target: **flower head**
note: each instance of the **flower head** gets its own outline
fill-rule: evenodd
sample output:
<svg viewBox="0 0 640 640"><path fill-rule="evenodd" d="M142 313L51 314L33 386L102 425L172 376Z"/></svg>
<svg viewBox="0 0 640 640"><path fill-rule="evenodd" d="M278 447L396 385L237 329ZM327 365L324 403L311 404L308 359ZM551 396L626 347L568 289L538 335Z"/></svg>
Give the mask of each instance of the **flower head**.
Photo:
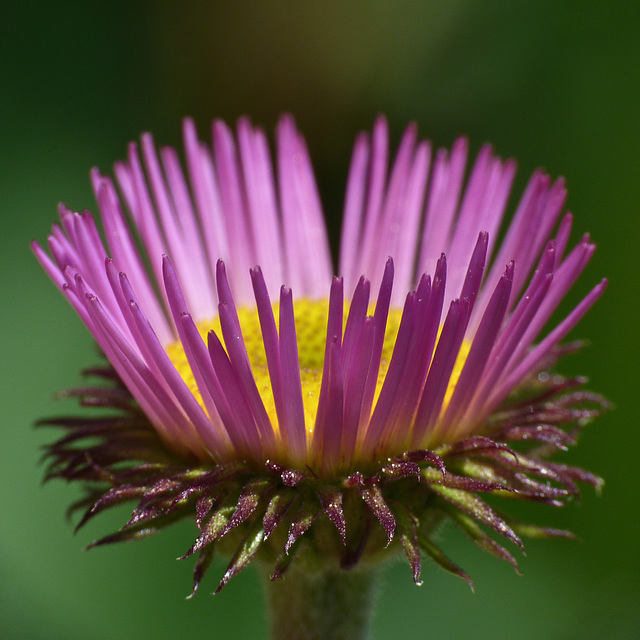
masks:
<svg viewBox="0 0 640 640"><path fill-rule="evenodd" d="M429 535L442 517L452 518L477 544L516 565L511 554L486 533L481 524L520 545L519 534L566 534L516 523L487 505L477 494L489 493L559 504L577 493L575 481L600 482L586 472L545 460L548 453L572 443L579 427L602 407L601 398L580 389L582 382L543 373L566 348L558 345L602 293L606 282L599 283L559 324L544 332L550 318L589 261L595 247L587 236L567 252L573 216L563 213L565 186L538 171L532 176L500 245L497 240L515 172L515 162L498 159L487 145L481 149L466 180L468 146L465 139L434 153L409 125L391 164L386 120L378 118L371 134L357 137L347 184L337 278L306 145L288 116L277 127L275 168L263 132L241 118L235 136L224 123L214 122L211 147L199 141L192 120L184 123L186 173L172 148L156 151L150 134L130 146L126 161L115 164L116 183L93 169L91 176L107 243L106 248L91 215L60 208L60 222L49 237L50 255L34 242L35 255L90 330L111 366L94 372L114 380L112 387L91 387L74 392L87 402L116 409L114 416L49 421L69 429L66 437L50 447L50 475L88 482L85 520L105 508L131 499L138 501L129 524L98 543L144 536L178 517L194 516L201 533L187 555L200 551L195 577L196 587L216 547L228 546L233 557L221 586L259 553L276 561L275 577L282 574L295 554L333 559L346 568L376 555L398 537L418 581L421 550L446 568L466 577L436 546ZM522 441L543 443L543 448L511 449Z"/></svg>

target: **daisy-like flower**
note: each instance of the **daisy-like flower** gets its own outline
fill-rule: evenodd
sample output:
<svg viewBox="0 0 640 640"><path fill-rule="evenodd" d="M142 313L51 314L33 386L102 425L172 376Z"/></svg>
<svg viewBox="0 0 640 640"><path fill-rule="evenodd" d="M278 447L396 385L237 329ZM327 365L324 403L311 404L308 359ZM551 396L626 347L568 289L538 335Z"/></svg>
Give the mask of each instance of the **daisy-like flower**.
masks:
<svg viewBox="0 0 640 640"><path fill-rule="evenodd" d="M546 459L549 454L574 442L579 428L603 407L602 399L582 389L583 379L565 379L547 372L559 355L576 347L558 345L605 290L600 282L562 321L548 329L549 320L588 262L595 248L587 235L567 252L572 216L564 212L565 182L535 171L500 245L497 241L515 173L515 162L498 159L489 146L482 147L467 177L468 143L459 138L450 150L435 151L409 125L391 164L387 123L379 117L371 134L357 137L347 183L337 278L307 148L291 117L284 116L277 127L274 164L263 131L241 118L235 135L222 121L213 123L211 146L198 140L193 121L184 121L186 172L173 148L156 149L150 134L129 147L126 161L115 164L116 182L93 169L91 176L104 230L105 246L92 215L60 208L60 222L49 237L50 255L34 242L37 259L83 320L110 364L88 372L112 383L70 391L86 404L113 409L94 418L61 418L46 422L66 428L65 436L49 448L49 476L82 481L88 494L76 507L88 508L80 524L106 508L131 500L138 502L126 527L94 544L144 537L179 518L192 517L200 532L186 556L198 552L194 591L218 548L232 557L219 589L255 556L272 565L271 579L287 574L273 590L274 635L287 616L287 638L296 626L316 629L317 637L359 637L354 611L337 616L318 609L331 598L348 610L358 598L377 559L402 548L419 583L422 552L448 570L470 579L438 548L431 535L443 519L450 519L481 547L517 566L512 555L487 529L521 547L520 535L570 535L519 523L486 504L481 493L558 505L577 494L577 480L600 486L598 477Z"/></svg>

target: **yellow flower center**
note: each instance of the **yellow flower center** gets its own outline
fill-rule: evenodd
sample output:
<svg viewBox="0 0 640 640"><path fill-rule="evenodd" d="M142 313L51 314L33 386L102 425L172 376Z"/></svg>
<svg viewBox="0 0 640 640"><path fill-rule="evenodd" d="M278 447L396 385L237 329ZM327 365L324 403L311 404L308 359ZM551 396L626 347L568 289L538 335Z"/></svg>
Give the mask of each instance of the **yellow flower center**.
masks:
<svg viewBox="0 0 640 640"><path fill-rule="evenodd" d="M306 430L310 435L314 428L323 371L328 311L328 300L314 301L302 299L295 302L294 312ZM237 311L247 352L252 368L257 387L276 433L278 429L278 422L257 309L253 307L239 307ZM402 314L402 309L390 309L387 322L374 400L374 407L385 379L391 358ZM167 354L193 394L204 409L204 404L181 342L177 340L166 347ZM469 351L469 344L465 341L462 346L449 382L443 405L443 411L450 399ZM224 345L219 317L198 323L198 330L206 343L208 331L214 330ZM278 325L279 304L273 305L275 320ZM346 323L348 309L345 304L344 322Z"/></svg>

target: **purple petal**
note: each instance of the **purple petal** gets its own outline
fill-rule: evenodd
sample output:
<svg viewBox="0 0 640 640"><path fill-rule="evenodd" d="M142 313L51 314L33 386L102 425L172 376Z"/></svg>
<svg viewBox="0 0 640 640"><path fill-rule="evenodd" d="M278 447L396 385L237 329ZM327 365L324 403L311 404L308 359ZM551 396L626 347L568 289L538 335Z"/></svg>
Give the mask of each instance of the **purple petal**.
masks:
<svg viewBox="0 0 640 640"><path fill-rule="evenodd" d="M465 332L469 317L469 300L454 300L450 306L433 359L418 408L415 419L413 440L414 446L418 446L429 434L431 438L434 426L440 412L449 382Z"/></svg>
<svg viewBox="0 0 640 640"><path fill-rule="evenodd" d="M369 370L366 381L361 416L367 421L370 415L379 373L381 358L393 284L394 270L393 259L389 258L386 263L376 303L374 315L373 338L373 345Z"/></svg>
<svg viewBox="0 0 640 640"><path fill-rule="evenodd" d="M393 411L400 387L416 320L416 294L413 292L408 294L406 300L390 364L377 402L366 433L363 448L364 455L372 459L377 458L386 447L387 442L394 424L389 418Z"/></svg>
<svg viewBox="0 0 640 640"><path fill-rule="evenodd" d="M340 452L342 428L344 392L341 351L342 347L343 289L343 283L341 278L334 278L331 289L329 307L327 333L325 345L325 355L322 379L314 430L313 444L317 446L315 450L320 464L332 469L336 463Z"/></svg>
<svg viewBox="0 0 640 640"><path fill-rule="evenodd" d="M284 396L284 423L280 425L280 433L286 450L291 452L292 458L296 460L303 459L307 450L307 438L300 375L295 323L291 290L283 286L281 290L280 301L279 336L280 344L280 361L282 373L282 385Z"/></svg>
<svg viewBox="0 0 640 640"><path fill-rule="evenodd" d="M351 291L359 274L356 269L359 242L364 222L365 192L367 173L367 167L369 160L369 142L367 134L361 133L357 137L355 142L348 175L344 206L340 248L339 272L344 275L347 291Z"/></svg>
<svg viewBox="0 0 640 640"><path fill-rule="evenodd" d="M445 414L441 419L445 429L452 429L447 435L447 439L453 439L461 430L462 425L456 423L463 415L476 389L486 365L498 334L502 327L502 323L508 306L513 279L514 265L510 262L503 277L499 282L485 311L471 346Z"/></svg>

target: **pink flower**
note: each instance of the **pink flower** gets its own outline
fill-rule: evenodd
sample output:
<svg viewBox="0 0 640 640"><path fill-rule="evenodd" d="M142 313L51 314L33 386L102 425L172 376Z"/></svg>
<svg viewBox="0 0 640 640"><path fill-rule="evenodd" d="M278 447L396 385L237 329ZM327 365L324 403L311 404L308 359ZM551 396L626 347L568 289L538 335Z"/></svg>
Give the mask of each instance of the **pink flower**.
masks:
<svg viewBox="0 0 640 640"><path fill-rule="evenodd" d="M585 267L596 248L587 236L567 252L573 216L563 212L566 192L563 179L553 181L539 170L533 174L502 240L498 242L516 166L495 156L488 145L482 148L465 180L469 144L459 138L450 150L434 151L410 124L391 164L386 120L378 117L371 135L361 133L356 140L347 184L338 268L334 271L321 205L306 145L291 117L284 116L277 127L274 167L264 132L241 118L235 135L222 121L213 123L212 146L199 141L192 120L184 121L186 173L172 147L156 151L150 134L130 145L126 161L115 164L116 183L94 169L91 176L106 240L105 246L92 216L60 207L60 222L49 237L50 257L36 242L32 245L38 260L81 317L124 385L173 456L206 469L239 463L293 487L303 476L342 487L337 493L356 487L391 539L399 518L385 501L382 478L417 476L435 493L518 543L518 535L492 512L483 519L479 502L463 503L475 491L515 491L548 502L572 492L573 479L595 479L512 452L504 442L534 438L562 448L572 437L557 427L594 413L577 405L597 398L581 392L560 393L576 385L565 381L544 388L552 404L528 403L528 416L507 402L518 389L540 387L539 372L557 357L559 343L600 296L607 282L600 282L560 323L545 331L550 318ZM144 492L124 494L120 479L97 505L99 510L117 496L144 498L129 526L166 512L148 512L150 483L147 477ZM344 538L345 514L320 492L322 507ZM57 452L53 475L70 476L69 457ZM407 533L402 542L415 570L418 540ZM525 472L558 481L568 491L525 477ZM220 538L243 521L239 518L216 533ZM152 463L153 455L138 452L130 458ZM116 464L108 456L96 466ZM80 464L88 480L91 468Z"/></svg>

